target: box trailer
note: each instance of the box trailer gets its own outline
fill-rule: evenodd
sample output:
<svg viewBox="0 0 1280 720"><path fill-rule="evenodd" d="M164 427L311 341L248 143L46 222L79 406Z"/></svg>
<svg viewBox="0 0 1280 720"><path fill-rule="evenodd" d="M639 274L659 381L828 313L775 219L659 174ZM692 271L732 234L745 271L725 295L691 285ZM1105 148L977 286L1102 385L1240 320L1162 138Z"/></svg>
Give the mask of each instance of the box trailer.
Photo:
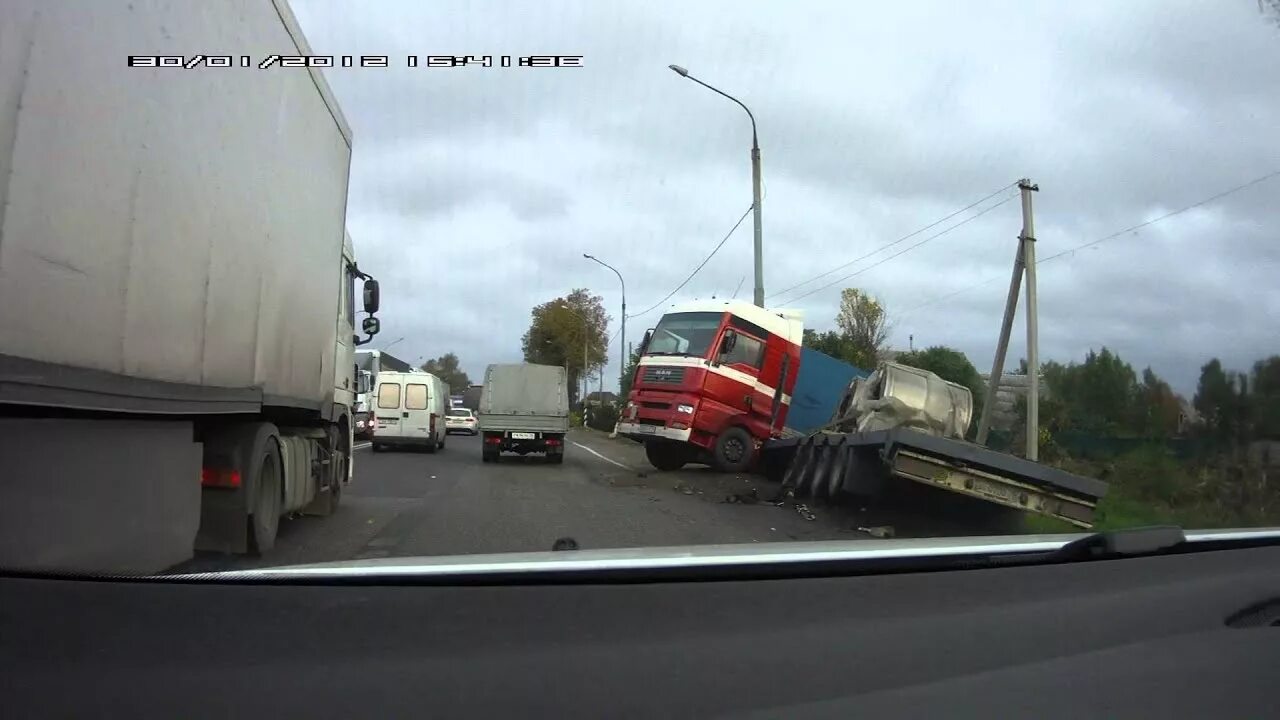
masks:
<svg viewBox="0 0 1280 720"><path fill-rule="evenodd" d="M282 514L332 512L352 471L352 408L360 377L353 360L357 298L363 294L364 333L377 333L378 284L358 268L345 224L352 134L319 68L257 67L262 57L309 55L311 50L284 0L199 4L102 0L74 3L9 0L0 7L0 467L0 566L108 572L155 572L190 557L195 546L234 552L269 551ZM176 68L170 59L213 49L231 62L211 68L213 56Z"/></svg>

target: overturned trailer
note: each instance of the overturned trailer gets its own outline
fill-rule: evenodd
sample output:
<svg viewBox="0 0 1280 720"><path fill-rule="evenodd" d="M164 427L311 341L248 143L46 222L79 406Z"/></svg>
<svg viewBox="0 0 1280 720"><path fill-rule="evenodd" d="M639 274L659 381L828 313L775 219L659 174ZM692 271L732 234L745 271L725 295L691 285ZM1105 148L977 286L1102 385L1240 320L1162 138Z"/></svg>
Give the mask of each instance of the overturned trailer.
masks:
<svg viewBox="0 0 1280 720"><path fill-rule="evenodd" d="M783 493L828 500L844 493L873 499L883 493L890 483L905 480L987 502L997 506L1056 518L1086 529L1092 526L1097 503L1106 493L1108 484L986 448L963 440L972 417L972 397L969 389L917 368L885 362L868 377L854 379L847 388L830 423L822 429L802 437L778 438L766 441L761 449L761 466L771 478L781 481ZM1020 518L1020 513L1004 513L1010 518Z"/></svg>

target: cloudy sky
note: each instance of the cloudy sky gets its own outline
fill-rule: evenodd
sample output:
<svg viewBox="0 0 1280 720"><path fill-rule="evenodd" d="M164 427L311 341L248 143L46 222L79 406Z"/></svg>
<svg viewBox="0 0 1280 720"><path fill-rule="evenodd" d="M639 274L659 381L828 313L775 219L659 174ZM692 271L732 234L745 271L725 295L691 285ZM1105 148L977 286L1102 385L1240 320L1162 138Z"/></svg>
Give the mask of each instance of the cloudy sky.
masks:
<svg viewBox="0 0 1280 720"><path fill-rule="evenodd" d="M531 306L584 286L603 296L616 332L621 300L616 276L580 256L591 252L623 272L632 315L660 303L721 240L750 204L750 123L739 107L667 69L672 62L744 101L758 118L764 173L764 286L769 306L804 308L808 328L831 329L842 287L861 287L881 298L891 314L893 347L950 344L989 370L1020 225L1016 179L1034 181L1037 252L1043 259L1158 218L1280 170L1280 26L1259 11L1257 0L1081 2L514 2L291 1L316 53L392 56L392 68L330 70L327 76L356 134L348 222L362 266L383 281L383 345L404 337L390 352L408 360L455 351L474 379L489 362L518 361ZM1272 175L1239 191L1039 265L1041 358L1067 361L1106 345L1140 368L1149 364L1185 393L1193 390L1199 367L1212 354L1239 369L1280 348L1280 176ZM751 223L749 218L683 290L646 315L629 318L627 338L634 343L672 301L752 294ZM406 68L404 55L582 55L582 68ZM1002 188L990 200L880 252L871 253ZM1026 353L1021 308L1009 357ZM616 386L618 346L615 338L605 386Z"/></svg>

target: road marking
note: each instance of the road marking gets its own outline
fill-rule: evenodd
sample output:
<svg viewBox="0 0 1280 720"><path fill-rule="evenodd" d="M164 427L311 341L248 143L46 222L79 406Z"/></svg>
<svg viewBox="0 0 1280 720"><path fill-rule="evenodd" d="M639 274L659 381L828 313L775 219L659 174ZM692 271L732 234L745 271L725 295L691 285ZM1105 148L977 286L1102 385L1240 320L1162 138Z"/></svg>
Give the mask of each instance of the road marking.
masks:
<svg viewBox="0 0 1280 720"><path fill-rule="evenodd" d="M372 443L370 442L364 442L366 443L356 444L352 446L352 449L355 450L363 449L371 447Z"/></svg>
<svg viewBox="0 0 1280 720"><path fill-rule="evenodd" d="M573 442L574 445L612 464L627 470L631 470L630 467L607 457L591 448L577 442Z"/></svg>

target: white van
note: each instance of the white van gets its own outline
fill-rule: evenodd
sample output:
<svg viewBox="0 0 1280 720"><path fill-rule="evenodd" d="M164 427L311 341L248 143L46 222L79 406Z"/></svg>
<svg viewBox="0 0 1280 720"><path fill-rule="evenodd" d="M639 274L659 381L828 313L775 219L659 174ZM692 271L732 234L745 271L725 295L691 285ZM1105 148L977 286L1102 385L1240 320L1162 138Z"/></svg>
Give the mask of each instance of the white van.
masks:
<svg viewBox="0 0 1280 720"><path fill-rule="evenodd" d="M371 408L376 418L377 426L372 438L372 449L377 452L387 446L402 445L424 446L430 452L444 448L446 437L446 416L449 400L449 388L437 376L423 372L379 372Z"/></svg>

